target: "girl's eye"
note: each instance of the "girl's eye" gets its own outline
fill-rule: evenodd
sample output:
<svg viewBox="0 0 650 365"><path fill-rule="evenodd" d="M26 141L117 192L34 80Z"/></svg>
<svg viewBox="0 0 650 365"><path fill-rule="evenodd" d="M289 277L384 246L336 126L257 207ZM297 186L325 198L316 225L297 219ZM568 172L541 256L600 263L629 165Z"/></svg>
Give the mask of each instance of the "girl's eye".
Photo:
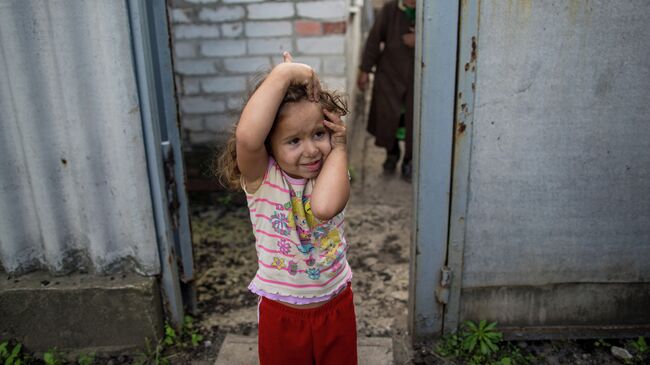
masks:
<svg viewBox="0 0 650 365"><path fill-rule="evenodd" d="M293 145L298 144L299 140L298 138L294 138L292 139L287 142L289 145Z"/></svg>
<svg viewBox="0 0 650 365"><path fill-rule="evenodd" d="M315 133L314 136L316 139L320 139L326 136L326 132L324 131L319 131Z"/></svg>

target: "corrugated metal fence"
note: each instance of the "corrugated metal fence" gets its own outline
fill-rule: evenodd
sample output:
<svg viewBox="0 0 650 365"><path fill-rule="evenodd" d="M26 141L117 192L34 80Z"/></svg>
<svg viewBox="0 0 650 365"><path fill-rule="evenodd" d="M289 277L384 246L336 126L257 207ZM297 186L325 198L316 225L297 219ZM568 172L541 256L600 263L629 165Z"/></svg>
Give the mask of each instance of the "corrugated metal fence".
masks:
<svg viewBox="0 0 650 365"><path fill-rule="evenodd" d="M0 263L3 270L14 273L38 268L60 273L68 271L109 272L117 270L132 270L145 275L159 274L160 268L143 140L143 135L131 47L126 3L122 1L0 1Z"/></svg>

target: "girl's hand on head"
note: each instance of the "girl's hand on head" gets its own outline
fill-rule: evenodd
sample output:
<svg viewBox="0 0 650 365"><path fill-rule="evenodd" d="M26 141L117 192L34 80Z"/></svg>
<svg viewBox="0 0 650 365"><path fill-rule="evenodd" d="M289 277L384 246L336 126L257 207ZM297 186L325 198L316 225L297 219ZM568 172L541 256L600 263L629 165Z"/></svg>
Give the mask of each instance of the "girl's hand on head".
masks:
<svg viewBox="0 0 650 365"><path fill-rule="evenodd" d="M308 65L300 63L294 63L291 54L285 51L283 54L283 63L277 66L287 69L289 73L289 77L291 84L305 85L307 89L308 99L313 102L318 102L320 97L320 89L321 91L320 83L315 71Z"/></svg>
<svg viewBox="0 0 650 365"><path fill-rule="evenodd" d="M323 109L323 112L326 118L323 122L325 126L330 132L330 141L333 149L346 147L346 127L339 115L333 112Z"/></svg>

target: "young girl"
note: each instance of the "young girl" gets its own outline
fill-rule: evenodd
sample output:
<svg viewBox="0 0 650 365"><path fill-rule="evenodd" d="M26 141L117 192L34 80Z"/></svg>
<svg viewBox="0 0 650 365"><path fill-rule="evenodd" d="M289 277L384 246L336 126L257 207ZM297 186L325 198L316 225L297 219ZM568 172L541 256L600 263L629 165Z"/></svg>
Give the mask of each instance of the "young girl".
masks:
<svg viewBox="0 0 650 365"><path fill-rule="evenodd" d="M256 240L255 244L258 258L258 270L248 289L260 297L258 310L259 320L258 351L261 364L303 365L308 364L357 364L356 321L350 284L352 273L346 258L347 242L344 236L343 213L350 191L346 145L346 130L339 116L346 114L346 108L337 95L321 90L315 72L307 65L292 62L291 56L285 52L284 62L275 67L255 91L245 106L235 130L220 161L220 173L230 184L244 189Z"/></svg>

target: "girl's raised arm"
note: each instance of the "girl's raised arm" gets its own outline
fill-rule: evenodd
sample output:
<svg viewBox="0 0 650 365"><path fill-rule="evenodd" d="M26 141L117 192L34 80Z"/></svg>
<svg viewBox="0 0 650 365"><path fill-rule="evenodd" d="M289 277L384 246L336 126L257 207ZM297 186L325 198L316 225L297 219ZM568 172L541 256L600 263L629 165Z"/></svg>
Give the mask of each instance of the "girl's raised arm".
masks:
<svg viewBox="0 0 650 365"><path fill-rule="evenodd" d="M319 85L315 73L312 68L304 64L292 63L292 58L287 51L283 55L285 61L275 67L251 97L243 110L235 132L237 164L249 192L255 192L261 183L268 165L268 153L265 147L265 140L270 132L280 105L290 84L306 84L310 93L310 100L318 99Z"/></svg>
<svg viewBox="0 0 650 365"><path fill-rule="evenodd" d="M348 174L348 164L346 142L346 128L339 115L338 115L323 108L323 113L326 118L324 122L325 127L331 131L331 139L332 150L326 158L321 171L316 179L311 199L311 210L315 217L321 220L328 220L334 217L344 209L348 201L350 192L350 184Z"/></svg>

